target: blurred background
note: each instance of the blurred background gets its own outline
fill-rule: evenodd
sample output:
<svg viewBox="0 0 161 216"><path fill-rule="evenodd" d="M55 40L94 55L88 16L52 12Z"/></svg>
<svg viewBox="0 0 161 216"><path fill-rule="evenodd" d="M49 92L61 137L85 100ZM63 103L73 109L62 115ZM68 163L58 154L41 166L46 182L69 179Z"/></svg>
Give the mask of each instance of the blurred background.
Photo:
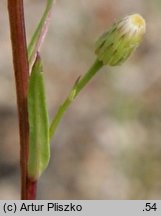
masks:
<svg viewBox="0 0 161 216"><path fill-rule="evenodd" d="M147 31L143 42L133 55L122 65L118 67L104 67L81 93L66 113L58 128L51 147L52 153L49 166L41 178L38 187L38 199L161 199L161 68L161 0L155 0L76 0L57 0L49 30L46 40L41 51L44 67L48 108L51 117L54 115L59 105L65 98L78 76L84 73L95 60L94 45L97 38L116 20L129 14L140 13L147 21ZM12 62L10 38L6 0L0 0L0 108L0 199L19 199L20 187L19 152L19 142L15 87ZM29 40L45 6L45 0L24 0L26 20L27 36Z"/></svg>

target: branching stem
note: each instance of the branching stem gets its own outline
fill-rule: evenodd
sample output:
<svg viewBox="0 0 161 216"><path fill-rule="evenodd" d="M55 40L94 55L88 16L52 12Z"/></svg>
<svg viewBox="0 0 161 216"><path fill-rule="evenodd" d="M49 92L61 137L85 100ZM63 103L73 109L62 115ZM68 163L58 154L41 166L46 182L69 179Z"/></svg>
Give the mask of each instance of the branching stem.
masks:
<svg viewBox="0 0 161 216"><path fill-rule="evenodd" d="M63 104L61 105L56 113L56 114L52 122L51 121L50 132L50 140L51 140L59 123L63 116L63 115L75 98L79 93L92 78L99 70L103 65L104 64L97 59L96 60L92 66L83 77L77 80L70 92L68 96L65 100Z"/></svg>

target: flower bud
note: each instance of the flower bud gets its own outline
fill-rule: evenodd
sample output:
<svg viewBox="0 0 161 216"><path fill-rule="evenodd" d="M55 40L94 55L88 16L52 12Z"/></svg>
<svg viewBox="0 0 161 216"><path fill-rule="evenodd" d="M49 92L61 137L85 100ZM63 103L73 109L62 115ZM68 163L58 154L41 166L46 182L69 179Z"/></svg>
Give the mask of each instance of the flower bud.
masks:
<svg viewBox="0 0 161 216"><path fill-rule="evenodd" d="M107 64L111 66L119 65L120 64L124 62L140 43L144 35L146 26L145 21L139 14L132 14L134 15L127 16L119 21L113 24L113 26L106 32L100 37L96 43L96 51L95 51L99 60L103 62L103 64Z"/></svg>

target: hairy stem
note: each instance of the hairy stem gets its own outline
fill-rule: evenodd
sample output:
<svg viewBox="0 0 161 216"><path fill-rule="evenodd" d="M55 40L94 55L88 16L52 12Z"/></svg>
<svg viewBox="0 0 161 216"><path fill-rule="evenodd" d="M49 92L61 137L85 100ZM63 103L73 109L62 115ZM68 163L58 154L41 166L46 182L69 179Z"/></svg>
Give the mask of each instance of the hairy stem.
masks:
<svg viewBox="0 0 161 216"><path fill-rule="evenodd" d="M28 116L27 103L28 85L29 71L29 67L27 53L26 38L24 18L23 0L13 0L15 1L8 0L8 8L10 25L11 39L12 45L13 59L15 78L16 85L17 101L18 112L19 122L20 146L20 154L21 176L21 199L27 199L27 161L28 157L29 139L29 129Z"/></svg>

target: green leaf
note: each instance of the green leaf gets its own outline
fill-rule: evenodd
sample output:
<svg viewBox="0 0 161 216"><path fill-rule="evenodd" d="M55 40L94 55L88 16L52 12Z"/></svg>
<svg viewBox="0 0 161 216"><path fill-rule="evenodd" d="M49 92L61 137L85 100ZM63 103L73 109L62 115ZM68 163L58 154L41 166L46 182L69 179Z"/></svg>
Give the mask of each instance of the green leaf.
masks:
<svg viewBox="0 0 161 216"><path fill-rule="evenodd" d="M32 71L29 82L28 102L29 122L29 132L30 130L29 139L30 143L29 146L29 150L28 171L28 175L34 179L38 179L39 177L43 172L47 166L50 158L49 134L48 111L47 113L46 102L44 84L44 80L42 71L42 65L40 57L37 55Z"/></svg>
<svg viewBox="0 0 161 216"><path fill-rule="evenodd" d="M30 68L30 70L32 70L32 66L35 61L36 55L36 53L40 51L40 48L43 42L47 32L50 20L52 9L54 2L54 0L48 0L47 3L46 8L40 21L36 29L28 46L28 56Z"/></svg>

